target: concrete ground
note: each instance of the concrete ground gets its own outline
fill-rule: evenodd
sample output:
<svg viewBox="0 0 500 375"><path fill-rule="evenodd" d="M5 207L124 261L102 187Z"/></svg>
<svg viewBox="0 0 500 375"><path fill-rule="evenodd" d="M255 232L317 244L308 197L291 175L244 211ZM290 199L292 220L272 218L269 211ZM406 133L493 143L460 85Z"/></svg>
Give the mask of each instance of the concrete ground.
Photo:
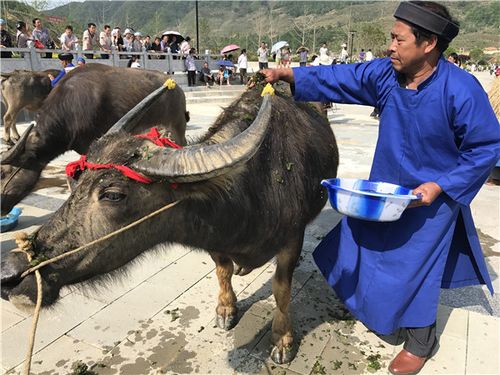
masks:
<svg viewBox="0 0 500 375"><path fill-rule="evenodd" d="M271 318L275 303L271 293L271 279L276 265L271 262L243 277L234 277L234 288L238 297L239 321L235 328L225 333L214 325L214 314L218 286L213 263L208 255L180 246L173 246L156 252L130 267L126 276L117 282L96 290L83 287L63 289L63 296L57 306L41 315L36 338L32 372L45 375L73 373L74 365L85 364L98 374L275 374L283 375L387 373L387 365L401 347L399 336L380 338L350 316L320 275L312 260L311 253L320 240L339 221L339 215L327 205L317 219L307 227L303 248L303 256L294 275L291 311L296 339L299 345L296 357L290 365L277 366L269 359ZM498 352L500 307L498 293L492 298L483 286L443 291L438 316L440 351L426 365L421 374L500 374L500 366ZM367 178L377 136L378 122L368 116L372 109L359 106L337 105L328 113L340 150L339 177ZM24 210L16 231L33 231L59 207L68 195L63 171L66 163L77 159L78 155L71 151L52 162L44 173L39 188L19 205ZM484 185L471 207L495 288L500 291L500 233L499 186ZM32 316L15 309L10 303L2 301L1 367L5 373L20 373L26 351ZM204 132L221 110L221 106L204 103L188 105L192 120L188 127L189 138ZM1 233L2 255L13 247L13 232ZM491 81L488 75L477 75L487 88Z"/></svg>

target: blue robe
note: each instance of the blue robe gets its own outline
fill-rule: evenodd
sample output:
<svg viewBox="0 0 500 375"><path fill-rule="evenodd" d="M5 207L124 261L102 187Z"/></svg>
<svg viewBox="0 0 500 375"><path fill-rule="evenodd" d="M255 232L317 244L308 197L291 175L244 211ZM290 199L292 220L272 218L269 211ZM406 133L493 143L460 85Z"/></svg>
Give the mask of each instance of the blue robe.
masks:
<svg viewBox="0 0 500 375"><path fill-rule="evenodd" d="M389 59L385 58L362 64L294 68L295 100L360 104L379 107L380 111L379 135L369 180L393 183L414 189L422 183L434 181L442 187L443 193L429 206L407 209L397 222L372 222L346 217L327 235L314 252L314 259L323 274L338 296L355 316L371 329L383 334L390 334L400 327L425 327L436 321L440 287L449 288L485 283L493 291L469 206L500 155L500 126L483 89L473 76L441 58L434 73L414 90L401 87Z"/></svg>

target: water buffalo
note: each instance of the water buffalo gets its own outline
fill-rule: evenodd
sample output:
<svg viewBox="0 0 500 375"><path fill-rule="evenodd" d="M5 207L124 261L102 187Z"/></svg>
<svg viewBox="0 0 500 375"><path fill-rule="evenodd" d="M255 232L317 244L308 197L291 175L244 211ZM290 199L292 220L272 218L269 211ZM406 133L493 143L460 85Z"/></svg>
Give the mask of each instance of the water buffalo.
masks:
<svg viewBox="0 0 500 375"><path fill-rule="evenodd" d="M163 84L168 77L161 72L119 68L115 68L100 64L89 64L74 70L62 79L45 100L43 110L39 112L36 126L26 131L16 145L1 155L1 214L5 215L22 199L29 194L37 182L44 167L53 159L71 149L81 154L86 152L91 142L103 134L119 119L148 94ZM186 143L185 136L186 123L188 119L185 96L181 88L177 87L165 93L148 111L140 125L136 130L141 131L151 126L160 126L169 130L172 139L182 145Z"/></svg>
<svg viewBox="0 0 500 375"><path fill-rule="evenodd" d="M221 287L216 308L217 323L221 328L230 329L236 322L236 297L231 285L232 273L244 274L276 257L277 267L272 286L277 305L272 323L273 360L278 363L290 362L293 357L293 337L289 309L292 275L302 249L305 227L322 210L328 195L320 183L321 179L337 176L338 152L334 136L327 120L308 104L295 103L291 98L276 96L261 98L258 92L247 91L220 115L205 137L200 142L181 149L162 148L145 139L134 137L123 131L106 135L93 144L88 155L88 162L125 165L151 179L151 183L142 183L125 177L116 169L84 170L80 175L75 188L67 201L39 230L32 240L34 256L53 257L90 242L124 226L174 201L179 202L169 210L84 252L73 254L60 262L50 264L40 269L43 280L43 305L48 306L56 302L61 286L87 281L93 282L113 271L120 272L120 268L145 251L160 243L178 243L207 251L215 262L217 276ZM29 267L23 254L11 253L2 259L2 297L8 299L20 308L32 308L37 296L33 273L21 279L20 274Z"/></svg>
<svg viewBox="0 0 500 375"><path fill-rule="evenodd" d="M45 71L37 72L22 70L15 70L14 72L1 74L1 94L6 107L6 110L3 116L4 132L3 139L5 143L12 145L13 141L17 141L20 137L16 127L16 118L18 114L22 109L26 109L30 111L37 111L41 106L46 97L48 96L52 88L48 74L57 75L59 70L50 69Z"/></svg>

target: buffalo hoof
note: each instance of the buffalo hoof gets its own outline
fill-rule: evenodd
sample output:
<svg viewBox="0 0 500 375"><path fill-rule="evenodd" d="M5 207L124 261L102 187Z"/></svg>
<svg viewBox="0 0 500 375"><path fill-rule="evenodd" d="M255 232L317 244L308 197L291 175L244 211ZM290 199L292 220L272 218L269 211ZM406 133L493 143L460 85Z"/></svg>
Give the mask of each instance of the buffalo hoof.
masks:
<svg viewBox="0 0 500 375"><path fill-rule="evenodd" d="M15 143L14 143L12 139L1 139L1 143L10 147L14 146Z"/></svg>
<svg viewBox="0 0 500 375"><path fill-rule="evenodd" d="M277 364L284 364L289 363L294 359L295 355L294 351L293 350L293 343L292 345L279 347L280 346L274 346L271 353L271 359Z"/></svg>
<svg viewBox="0 0 500 375"><path fill-rule="evenodd" d="M235 315L230 315L226 316L217 314L216 319L216 323L219 328L226 330L226 331L231 329L236 325L237 321L237 316Z"/></svg>
<svg viewBox="0 0 500 375"><path fill-rule="evenodd" d="M236 266L234 269L233 274L236 275L240 276L244 276L250 273L253 269L254 268L248 268L237 265L234 266Z"/></svg>

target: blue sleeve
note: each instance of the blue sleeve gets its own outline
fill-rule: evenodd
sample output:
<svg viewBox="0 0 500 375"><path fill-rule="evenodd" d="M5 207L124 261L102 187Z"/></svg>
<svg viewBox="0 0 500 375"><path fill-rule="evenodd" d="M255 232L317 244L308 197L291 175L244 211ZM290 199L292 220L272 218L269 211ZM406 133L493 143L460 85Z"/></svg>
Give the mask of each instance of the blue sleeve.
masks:
<svg viewBox="0 0 500 375"><path fill-rule="evenodd" d="M453 106L454 113L453 128L459 153L455 168L449 173L439 178L436 182L452 199L463 205L469 205L487 178L491 170L500 157L500 126L495 114L492 109L487 96L479 83L475 81L469 83L465 89L455 91L458 93L453 97L455 102Z"/></svg>
<svg viewBox="0 0 500 375"><path fill-rule="evenodd" d="M55 79L51 81L51 86L54 87L58 82L65 74L66 73L64 69L62 69L55 78Z"/></svg>
<svg viewBox="0 0 500 375"><path fill-rule="evenodd" d="M375 106L377 103L377 98L381 96L381 91L391 83L389 82L394 82L394 73L389 59L377 59L368 63L328 65L313 67L308 67L294 68L293 70L295 85L295 99L301 101L308 101L331 102L351 104L357 104Z"/></svg>

